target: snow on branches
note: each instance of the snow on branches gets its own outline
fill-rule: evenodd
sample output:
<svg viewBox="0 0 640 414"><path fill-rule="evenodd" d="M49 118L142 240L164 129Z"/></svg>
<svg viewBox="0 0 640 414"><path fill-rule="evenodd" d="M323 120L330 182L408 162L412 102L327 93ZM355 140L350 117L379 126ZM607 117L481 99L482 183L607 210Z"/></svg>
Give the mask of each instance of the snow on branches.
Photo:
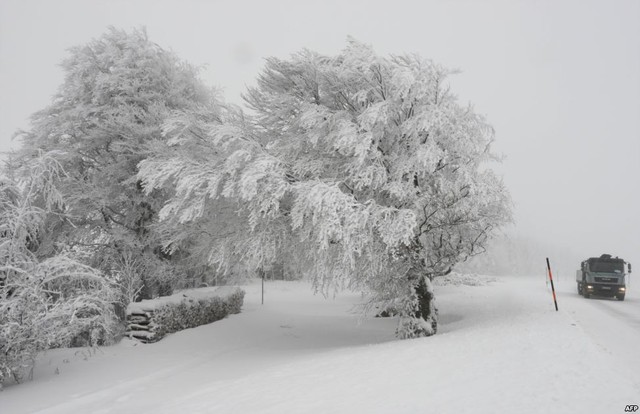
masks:
<svg viewBox="0 0 640 414"><path fill-rule="evenodd" d="M41 244L46 236L46 216L52 214L59 214L64 211L64 205L54 183L64 173L56 159L57 154L41 153L27 165L29 170L17 181L5 177L0 183L0 385L10 377L19 382L32 366L38 352L52 347L68 345L74 341L81 344L93 345L110 341L117 327L113 311L113 304L117 299L115 285L98 271L77 261L77 252L65 250L44 258L40 257Z"/></svg>
<svg viewBox="0 0 640 414"><path fill-rule="evenodd" d="M171 124L169 118L173 112L197 113L198 108L206 107L209 112L216 113L216 95L198 79L198 70L149 40L144 30L126 31L110 28L106 33L84 45L71 48L68 56L62 63L65 79L53 101L49 106L33 115L31 128L20 135L24 144L18 155L22 161L28 160L39 151L49 152L67 172L56 184L65 200L66 219L50 237L50 243L71 246L80 246L88 253L85 263L109 275L120 275L130 286L141 285L139 296L149 298L168 293L183 283L188 284L186 275L195 280L207 272L201 265L185 269L183 259L190 257L187 250L171 256L163 252L159 239L163 236L156 229L157 216L166 199L161 191L143 195L141 184L136 178L137 166L157 146L164 145L163 130L176 138L168 144L179 145L180 134L173 131L181 126ZM135 255L135 267L132 262L126 255ZM185 220L194 216L189 213L185 213Z"/></svg>
<svg viewBox="0 0 640 414"><path fill-rule="evenodd" d="M429 280L450 271L453 265L481 251L492 230L510 219L509 194L486 162L498 160L490 150L494 130L470 106L462 107L444 83L450 71L415 55L380 57L368 46L350 39L344 51L335 57L325 56L306 50L292 56L288 61L269 57L256 85L244 95L252 114L251 118L234 109L221 110L222 115L195 117L205 122L192 122L193 116L182 113L164 129L168 140L182 145L159 149L156 154L140 164L140 177L148 193L159 188L173 188L173 195L161 212L164 222L196 223L201 232L200 245L210 244L208 259L226 267L229 260L240 260L256 269L279 262L310 276L320 291L347 284L373 292L373 301L401 304L400 337L434 334L436 314Z"/></svg>

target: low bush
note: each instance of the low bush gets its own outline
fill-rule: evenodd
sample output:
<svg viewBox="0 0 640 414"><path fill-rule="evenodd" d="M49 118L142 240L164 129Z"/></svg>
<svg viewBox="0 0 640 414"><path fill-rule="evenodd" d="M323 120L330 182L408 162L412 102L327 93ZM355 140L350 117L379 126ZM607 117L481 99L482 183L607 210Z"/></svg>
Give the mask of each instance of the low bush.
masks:
<svg viewBox="0 0 640 414"><path fill-rule="evenodd" d="M220 320L231 314L239 313L243 304L245 292L238 288L206 288L187 291L168 297L131 304L127 312L129 324L127 335L137 338L146 342L155 342L168 334L210 323ZM146 317L147 321L139 322Z"/></svg>

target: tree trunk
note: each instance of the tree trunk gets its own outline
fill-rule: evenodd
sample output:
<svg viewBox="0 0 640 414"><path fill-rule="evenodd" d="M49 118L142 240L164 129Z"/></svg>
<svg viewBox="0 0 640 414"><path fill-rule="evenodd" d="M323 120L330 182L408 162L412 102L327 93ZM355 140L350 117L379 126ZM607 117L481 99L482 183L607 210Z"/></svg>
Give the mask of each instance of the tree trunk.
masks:
<svg viewBox="0 0 640 414"><path fill-rule="evenodd" d="M437 309L435 305L435 299L432 286L431 281L427 276L419 276L415 285L411 288L412 292L406 300L396 333L399 338L404 339L431 336L437 332Z"/></svg>
<svg viewBox="0 0 640 414"><path fill-rule="evenodd" d="M435 305L435 299L430 277L425 276L421 276L415 290L418 299L418 309L415 314L416 318L421 318L430 326L432 333L423 336L434 335L437 331L437 309Z"/></svg>

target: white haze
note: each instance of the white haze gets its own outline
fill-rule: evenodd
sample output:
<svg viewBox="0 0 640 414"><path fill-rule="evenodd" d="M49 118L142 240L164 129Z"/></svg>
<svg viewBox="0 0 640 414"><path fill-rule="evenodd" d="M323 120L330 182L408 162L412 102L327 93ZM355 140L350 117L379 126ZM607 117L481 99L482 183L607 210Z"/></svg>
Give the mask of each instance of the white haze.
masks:
<svg viewBox="0 0 640 414"><path fill-rule="evenodd" d="M221 87L227 100L238 103L245 86L253 82L267 56L284 57L305 47L332 55L344 47L347 35L370 44L380 53L414 52L463 72L450 79L453 90L483 113L496 129L495 149L507 158L497 166L513 196L516 225L505 231L525 250L532 252L527 262L538 260L543 271L545 256L562 265L563 271L582 258L608 252L640 265L640 219L637 214L640 195L640 3L634 0L592 1L349 1L302 2L298 1L94 1L78 0L40 1L0 0L0 151L6 151L17 145L9 139L15 130L28 127L27 116L47 105L63 78L59 65L68 47L83 44L103 33L108 25L128 29L145 26L151 40L195 64L207 64L202 76L212 85ZM517 274L532 266L520 262Z"/></svg>

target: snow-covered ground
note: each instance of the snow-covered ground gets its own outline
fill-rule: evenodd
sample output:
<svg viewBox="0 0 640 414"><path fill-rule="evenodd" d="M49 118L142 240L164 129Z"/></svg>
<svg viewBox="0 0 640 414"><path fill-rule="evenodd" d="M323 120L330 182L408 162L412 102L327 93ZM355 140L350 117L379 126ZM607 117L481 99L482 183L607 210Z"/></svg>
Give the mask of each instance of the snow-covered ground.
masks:
<svg viewBox="0 0 640 414"><path fill-rule="evenodd" d="M473 286L462 284L436 287L441 324L438 336L402 341L394 339L395 319L359 319L352 307L362 300L357 294L343 294L328 300L312 294L308 284L301 282L267 282L264 306L260 304L260 284L248 285L243 312L212 324L170 335L158 343L145 345L127 339L115 346L103 348L90 354L87 350L54 350L43 355L36 369L34 381L6 388L0 395L0 413L292 413L623 413L627 404L640 404L640 288L632 285L625 302L606 299L585 299L577 295L571 278L557 280L559 312L555 312L549 291L542 276L535 278L495 278L487 285Z"/></svg>

